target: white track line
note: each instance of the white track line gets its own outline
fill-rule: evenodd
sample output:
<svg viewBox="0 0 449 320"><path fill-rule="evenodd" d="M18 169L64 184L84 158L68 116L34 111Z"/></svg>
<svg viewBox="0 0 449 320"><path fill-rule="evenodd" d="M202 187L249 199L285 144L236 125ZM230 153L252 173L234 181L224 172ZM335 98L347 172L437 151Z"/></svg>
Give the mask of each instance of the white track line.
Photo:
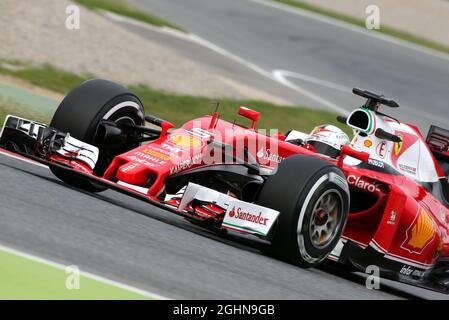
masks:
<svg viewBox="0 0 449 320"><path fill-rule="evenodd" d="M80 271L80 274L85 277L112 286L150 298L162 300L166 300L169 298L140 289L112 280L90 273L82 271ZM62 264L29 254L6 246L0 245L0 251L2 251L30 260L53 267L61 270L65 270L67 266Z"/></svg>
<svg viewBox="0 0 449 320"><path fill-rule="evenodd" d="M430 55L445 60L449 60L449 55L435 50L385 34L375 31L371 31L351 24L307 10L270 0L247 0L255 3L277 9L286 12L310 18L324 23L342 28L357 33L384 41L416 51Z"/></svg>
<svg viewBox="0 0 449 320"><path fill-rule="evenodd" d="M293 78L297 79L314 84L332 89L346 93L352 93L353 88L344 86L337 83L332 82L324 80L301 73L284 70L274 70L272 74L276 76L275 77L289 78Z"/></svg>
<svg viewBox="0 0 449 320"><path fill-rule="evenodd" d="M282 70L273 70L273 76L276 80L278 82L298 92L311 99L316 101L334 111L345 114L348 113L348 110L333 103L309 91L304 89L287 79L287 77Z"/></svg>

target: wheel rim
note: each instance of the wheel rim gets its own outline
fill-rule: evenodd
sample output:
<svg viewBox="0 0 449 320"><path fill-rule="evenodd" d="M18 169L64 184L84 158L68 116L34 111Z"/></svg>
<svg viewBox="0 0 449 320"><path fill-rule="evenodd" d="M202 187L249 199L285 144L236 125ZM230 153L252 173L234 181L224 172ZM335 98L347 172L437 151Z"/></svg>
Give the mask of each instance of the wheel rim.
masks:
<svg viewBox="0 0 449 320"><path fill-rule="evenodd" d="M309 226L309 234L312 245L316 248L319 249L323 248L333 241L337 232L341 216L342 200L341 196L337 190L332 189L327 191L320 196L314 205Z"/></svg>

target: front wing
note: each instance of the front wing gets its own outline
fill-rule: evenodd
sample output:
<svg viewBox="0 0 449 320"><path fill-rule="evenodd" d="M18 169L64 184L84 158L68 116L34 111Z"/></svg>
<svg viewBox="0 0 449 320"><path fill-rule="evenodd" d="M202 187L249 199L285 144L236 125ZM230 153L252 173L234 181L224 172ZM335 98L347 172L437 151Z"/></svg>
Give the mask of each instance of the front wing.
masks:
<svg viewBox="0 0 449 320"><path fill-rule="evenodd" d="M113 181L97 176L93 172L99 153L98 148L78 140L63 132L50 128L43 124L12 116L7 116L0 137L0 147L7 151L64 172L74 178L85 180L106 188L114 190L181 216L201 222L208 226L235 231L241 233L254 235L263 238L268 235L280 212L239 200L229 195L198 185L190 183L184 188L178 197L168 195L163 198L150 196L141 188L117 181Z"/></svg>

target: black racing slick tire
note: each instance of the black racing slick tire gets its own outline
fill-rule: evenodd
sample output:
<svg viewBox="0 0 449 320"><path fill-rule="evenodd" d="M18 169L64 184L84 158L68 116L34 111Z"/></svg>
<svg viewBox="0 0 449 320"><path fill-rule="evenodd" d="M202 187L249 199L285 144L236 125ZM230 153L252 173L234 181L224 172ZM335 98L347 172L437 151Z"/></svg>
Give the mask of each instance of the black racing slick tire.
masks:
<svg viewBox="0 0 449 320"><path fill-rule="evenodd" d="M71 91L63 100L57 109L51 121L50 126L61 131L70 133L70 135L82 141L99 147L99 158L94 170L95 175L101 176L111 161L111 152L104 146L96 145L96 134L100 121L105 120L117 122L126 122L138 125L144 125L144 109L141 102L138 97L122 86L106 80L96 79L86 81ZM105 188L96 184L72 175L65 170L54 167L50 167L51 171L61 180L70 185L92 192L99 192L105 190Z"/></svg>
<svg viewBox="0 0 449 320"><path fill-rule="evenodd" d="M330 254L339 241L348 217L350 196L347 182L343 173L338 167L323 159L304 155L293 155L281 162L276 173L269 177L264 183L258 196L257 204L276 210L280 212L278 219L273 227L271 234L271 244L264 252L275 257L306 268L316 266Z"/></svg>

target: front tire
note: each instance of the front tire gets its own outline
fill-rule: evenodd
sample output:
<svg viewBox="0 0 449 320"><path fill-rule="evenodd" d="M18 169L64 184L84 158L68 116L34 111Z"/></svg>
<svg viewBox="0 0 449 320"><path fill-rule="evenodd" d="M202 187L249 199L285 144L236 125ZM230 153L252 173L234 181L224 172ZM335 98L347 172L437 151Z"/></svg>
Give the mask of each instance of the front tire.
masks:
<svg viewBox="0 0 449 320"><path fill-rule="evenodd" d="M317 265L329 255L338 243L347 220L349 209L349 189L344 175L340 169L326 160L314 157L302 155L294 155L289 157L280 164L277 172L266 180L259 194L257 204L277 210L280 214L273 231L270 246L264 251L270 255L303 267L312 267Z"/></svg>
<svg viewBox="0 0 449 320"><path fill-rule="evenodd" d="M97 145L96 140L96 134L100 121L107 120L119 123L124 123L140 125L144 125L144 109L138 97L133 94L125 88L115 83L105 80L96 79L86 81L71 91L63 100L56 111L51 121L50 126L61 131L70 133L70 135L82 141L99 147L99 158L94 170L94 174L101 176L109 165L113 156L126 151L137 146L119 146L119 148L112 150L105 146ZM55 167L50 167L51 171L60 179L70 185L92 192L99 192L105 190L105 188L96 184L73 175L62 169Z"/></svg>

